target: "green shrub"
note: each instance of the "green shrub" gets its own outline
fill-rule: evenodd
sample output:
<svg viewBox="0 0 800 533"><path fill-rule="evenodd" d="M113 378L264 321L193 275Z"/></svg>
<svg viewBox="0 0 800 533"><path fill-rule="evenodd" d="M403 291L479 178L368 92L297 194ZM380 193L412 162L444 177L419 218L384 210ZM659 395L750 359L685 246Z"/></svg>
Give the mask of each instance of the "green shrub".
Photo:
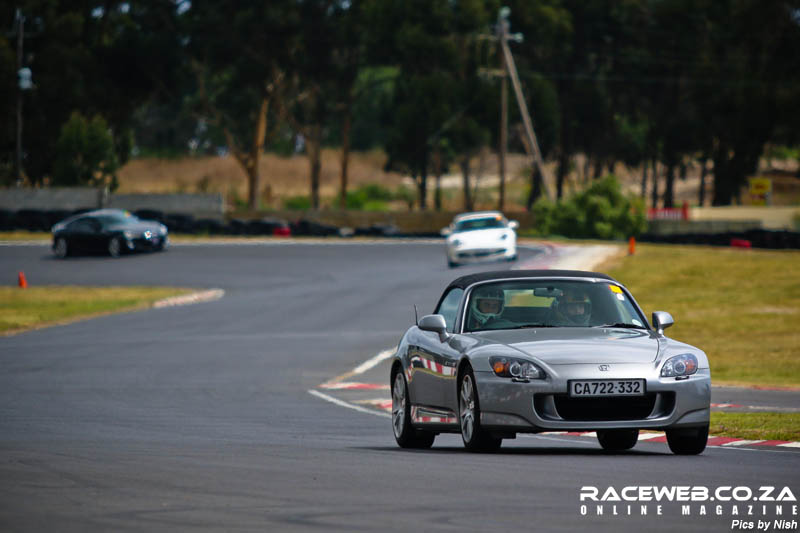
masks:
<svg viewBox="0 0 800 533"><path fill-rule="evenodd" d="M307 210L311 208L311 201L309 197L301 195L302 196L295 196L287 198L283 201L284 208L292 210Z"/></svg>
<svg viewBox="0 0 800 533"><path fill-rule="evenodd" d="M555 203L542 198L533 205L534 227L539 234L546 235L556 234L574 238L624 239L630 236L638 236L645 231L647 225L644 205L640 199L626 196L616 178L612 174L593 183L591 187L568 198Z"/></svg>
<svg viewBox="0 0 800 533"><path fill-rule="evenodd" d="M105 119L98 115L89 120L78 112L73 112L69 119L62 125L55 149L55 159L53 167L53 184L58 185L73 186L77 185L108 186L112 191L117 188L118 182L116 174L119 164L114 148L114 137Z"/></svg>
<svg viewBox="0 0 800 533"><path fill-rule="evenodd" d="M362 210L376 210L383 211L387 209L385 204L395 198L395 196L392 191L378 184L365 184L358 188L347 193L346 198L346 205L347 209ZM381 204L383 204L379 209L375 209ZM366 207L371 204L370 208Z"/></svg>
<svg viewBox="0 0 800 533"><path fill-rule="evenodd" d="M412 188L402 185L396 189L394 195L395 199L403 201L407 205L409 210L413 209L413 207L417 199L417 194Z"/></svg>
<svg viewBox="0 0 800 533"><path fill-rule="evenodd" d="M365 202L362 208L364 211L375 212L385 212L389 210L389 206L386 202L378 200L370 200Z"/></svg>

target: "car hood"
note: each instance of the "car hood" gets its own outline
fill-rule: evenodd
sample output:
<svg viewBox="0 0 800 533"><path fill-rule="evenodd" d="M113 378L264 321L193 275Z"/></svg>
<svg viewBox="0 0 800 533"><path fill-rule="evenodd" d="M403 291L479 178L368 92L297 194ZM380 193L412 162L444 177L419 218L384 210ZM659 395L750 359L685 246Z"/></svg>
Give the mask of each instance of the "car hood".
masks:
<svg viewBox="0 0 800 533"><path fill-rule="evenodd" d="M487 229L466 231L453 234L453 240L458 239L461 243L461 247L480 246L488 244L495 244L500 241L503 235L508 233L508 228L491 228Z"/></svg>
<svg viewBox="0 0 800 533"><path fill-rule="evenodd" d="M618 363L645 363L654 361L658 355L659 344L656 335L646 330L611 328L568 328L543 328L516 330L504 330L481 332L473 334L487 343L502 344L553 365L565 364Z"/></svg>

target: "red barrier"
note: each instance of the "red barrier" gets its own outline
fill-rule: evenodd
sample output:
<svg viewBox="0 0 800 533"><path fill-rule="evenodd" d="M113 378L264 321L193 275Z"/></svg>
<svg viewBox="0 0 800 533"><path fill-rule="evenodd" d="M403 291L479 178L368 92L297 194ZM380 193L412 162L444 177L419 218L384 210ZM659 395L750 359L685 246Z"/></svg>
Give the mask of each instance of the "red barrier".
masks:
<svg viewBox="0 0 800 533"><path fill-rule="evenodd" d="M749 240L741 239L731 239L730 244L731 247L742 248L750 249L752 246L751 247L751 243Z"/></svg>
<svg viewBox="0 0 800 533"><path fill-rule="evenodd" d="M648 208L648 220L689 220L689 212L688 203L684 202L681 208Z"/></svg>

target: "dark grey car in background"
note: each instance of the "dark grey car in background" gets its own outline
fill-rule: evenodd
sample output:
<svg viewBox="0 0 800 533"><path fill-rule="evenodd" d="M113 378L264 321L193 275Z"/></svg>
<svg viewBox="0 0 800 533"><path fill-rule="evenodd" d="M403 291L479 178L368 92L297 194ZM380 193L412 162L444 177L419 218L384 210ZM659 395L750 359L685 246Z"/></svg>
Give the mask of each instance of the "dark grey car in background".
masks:
<svg viewBox="0 0 800 533"><path fill-rule="evenodd" d="M676 454L700 454L707 443L710 409L710 368L704 351L664 336L663 330L674 323L668 312L653 312L652 327L627 289L609 276L594 272L543 270L483 272L458 278L446 288L433 314L423 317L403 335L391 367L392 419L395 438L401 447L430 447L438 433L461 433L465 447L473 452L499 449L503 439L515 437L517 433L553 431L595 431L603 449L619 451L634 447L641 429L665 430L670 449Z"/></svg>
<svg viewBox="0 0 800 533"><path fill-rule="evenodd" d="M70 217L54 225L52 229L53 237L53 252L59 258L82 253L104 253L117 258L123 253L138 251L162 251L169 245L168 228L159 222L140 219L126 211L118 209L101 209Z"/></svg>

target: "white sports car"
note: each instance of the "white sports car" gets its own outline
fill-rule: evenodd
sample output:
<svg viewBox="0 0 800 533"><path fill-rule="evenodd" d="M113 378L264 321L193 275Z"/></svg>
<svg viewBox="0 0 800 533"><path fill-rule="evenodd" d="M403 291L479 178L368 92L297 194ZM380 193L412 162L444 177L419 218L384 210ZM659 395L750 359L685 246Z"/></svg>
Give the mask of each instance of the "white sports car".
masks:
<svg viewBox="0 0 800 533"><path fill-rule="evenodd" d="M486 211L461 214L455 217L449 227L443 229L442 233L446 238L446 249L448 264L451 268L463 263L493 259L497 260L502 259L513 262L517 258L516 239L516 230L518 226L517 221L508 221L503 214L497 211Z"/></svg>

